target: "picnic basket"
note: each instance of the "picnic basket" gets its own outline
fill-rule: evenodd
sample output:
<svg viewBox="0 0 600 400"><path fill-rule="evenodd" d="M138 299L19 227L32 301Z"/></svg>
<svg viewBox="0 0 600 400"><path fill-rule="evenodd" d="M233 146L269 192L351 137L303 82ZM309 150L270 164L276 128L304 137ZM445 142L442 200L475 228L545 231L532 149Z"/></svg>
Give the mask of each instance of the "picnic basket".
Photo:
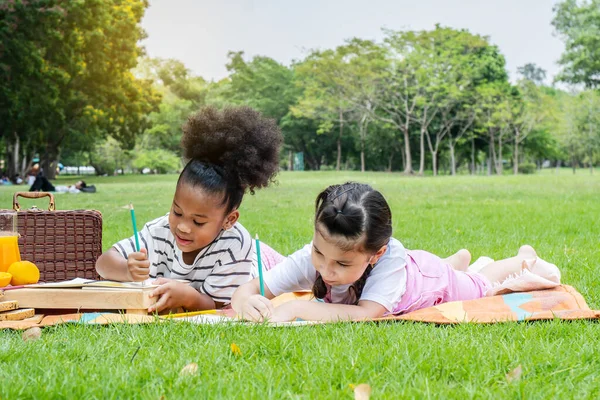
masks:
<svg viewBox="0 0 600 400"><path fill-rule="evenodd" d="M72 279L77 277L92 279L100 278L95 269L95 263L102 251L102 216L100 212L95 210L56 210L54 195L46 192L15 192L13 199L13 210L17 212L17 230L20 235L19 242L19 247L22 259L35 263L40 271L40 282L52 282ZM49 197L49 206L47 211L34 207L22 211L18 201L19 197L34 199Z"/></svg>

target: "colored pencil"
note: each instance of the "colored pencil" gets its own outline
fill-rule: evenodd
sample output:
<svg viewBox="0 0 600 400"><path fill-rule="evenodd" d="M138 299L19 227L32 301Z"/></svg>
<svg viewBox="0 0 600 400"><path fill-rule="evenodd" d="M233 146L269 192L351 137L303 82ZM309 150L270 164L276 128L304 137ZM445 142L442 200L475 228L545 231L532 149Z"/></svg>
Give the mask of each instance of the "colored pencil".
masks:
<svg viewBox="0 0 600 400"><path fill-rule="evenodd" d="M136 219L133 205L134 204L130 203L130 210L132 223L135 240L136 247L136 251L139 252L140 251L140 247L136 223Z"/></svg>
<svg viewBox="0 0 600 400"><path fill-rule="evenodd" d="M135 239L136 251L138 252L140 251L140 247L138 235L137 226L135 215L134 208L132 203L130 203L130 211L133 229L133 231ZM146 286L144 281L142 281L142 282L142 287Z"/></svg>
<svg viewBox="0 0 600 400"><path fill-rule="evenodd" d="M256 236L256 249L257 255L258 271L260 287L260 292L263 297L265 295L264 288L264 281L263 276L262 265L260 247L260 243L259 238L257 233Z"/></svg>
<svg viewBox="0 0 600 400"><path fill-rule="evenodd" d="M180 313L174 313L162 316L160 317L163 318L168 318L166 319L175 318L190 317L192 316L208 314L216 314L221 313L217 310L205 310L201 311L188 312Z"/></svg>

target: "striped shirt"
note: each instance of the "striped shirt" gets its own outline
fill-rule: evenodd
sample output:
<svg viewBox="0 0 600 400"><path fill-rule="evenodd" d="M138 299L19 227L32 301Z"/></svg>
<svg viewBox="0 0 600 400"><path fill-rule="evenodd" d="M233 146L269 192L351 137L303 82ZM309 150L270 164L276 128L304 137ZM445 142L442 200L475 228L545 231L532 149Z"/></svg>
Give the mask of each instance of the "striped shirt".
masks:
<svg viewBox="0 0 600 400"><path fill-rule="evenodd" d="M139 233L140 246L147 249L150 262L150 278L162 277L176 279L185 279L191 281L191 286L200 292L208 295L217 302L229 303L236 288L252 279L257 273L255 249L248 231L238 222L233 225L231 229L221 231L215 240L199 252L192 265L185 264L181 251L176 244L176 240L170 230L168 214L147 223ZM113 246L123 257L127 258L128 254L135 251L134 236L120 241Z"/></svg>

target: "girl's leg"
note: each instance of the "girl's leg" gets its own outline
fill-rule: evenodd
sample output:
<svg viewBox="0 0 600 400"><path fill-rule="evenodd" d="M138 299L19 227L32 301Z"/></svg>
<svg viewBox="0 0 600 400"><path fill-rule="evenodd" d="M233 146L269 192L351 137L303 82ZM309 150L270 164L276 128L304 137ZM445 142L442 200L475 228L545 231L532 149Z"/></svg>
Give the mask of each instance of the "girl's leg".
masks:
<svg viewBox="0 0 600 400"><path fill-rule="evenodd" d="M493 284L497 282L500 283L502 282L511 275L519 273L524 269L524 260L537 259L537 254L533 248L529 245L525 245L520 247L517 255L513 257L493 262L480 270L479 273L483 275Z"/></svg>
<svg viewBox="0 0 600 400"><path fill-rule="evenodd" d="M445 262L450 264L456 270L465 272L468 268L471 260L471 255L469 251L465 249L461 249L456 253L449 257L442 260Z"/></svg>

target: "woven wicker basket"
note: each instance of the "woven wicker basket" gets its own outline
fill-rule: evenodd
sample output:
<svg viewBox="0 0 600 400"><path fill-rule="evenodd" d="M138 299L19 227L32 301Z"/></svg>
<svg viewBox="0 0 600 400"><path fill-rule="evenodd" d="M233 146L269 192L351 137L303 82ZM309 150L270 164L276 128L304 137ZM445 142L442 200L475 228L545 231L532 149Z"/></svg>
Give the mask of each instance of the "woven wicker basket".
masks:
<svg viewBox="0 0 600 400"><path fill-rule="evenodd" d="M85 210L56 211L54 197L51 193L41 192L16 192L13 199L13 208L17 213L17 229L20 235L19 244L22 259L35 263L40 270L40 281L51 282L72 279L78 277L92 279L100 279L95 269L95 263L102 251L102 217L99 211ZM26 198L33 198L50 197L48 212L34 207L27 210L21 210L18 201L18 196Z"/></svg>

